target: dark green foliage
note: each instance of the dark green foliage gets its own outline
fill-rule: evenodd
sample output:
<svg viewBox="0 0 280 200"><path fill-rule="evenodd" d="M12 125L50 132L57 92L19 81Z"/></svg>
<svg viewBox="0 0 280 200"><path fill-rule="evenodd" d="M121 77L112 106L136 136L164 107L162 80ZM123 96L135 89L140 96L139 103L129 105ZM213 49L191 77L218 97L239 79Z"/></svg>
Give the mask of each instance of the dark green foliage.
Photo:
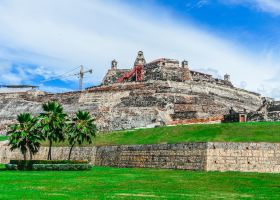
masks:
<svg viewBox="0 0 280 200"><path fill-rule="evenodd" d="M46 171L50 170L54 171L76 171L89 170L93 167L89 164L33 164L32 170Z"/></svg>
<svg viewBox="0 0 280 200"><path fill-rule="evenodd" d="M53 142L59 142L64 141L65 137L63 132L65 127L66 119L67 115L64 113L62 105L57 102L48 102L42 105L42 107L44 112L40 114L39 119L40 124L40 128L44 136L49 142L49 146L48 159L51 160L51 149Z"/></svg>
<svg viewBox="0 0 280 200"><path fill-rule="evenodd" d="M10 160L10 164L7 165L15 165L17 170L33 170L34 163L35 164L46 165L57 165L55 164L64 165L62 164L67 165L86 165L90 162L86 161L78 161L60 160ZM13 166L9 166L7 167L11 167Z"/></svg>
<svg viewBox="0 0 280 200"><path fill-rule="evenodd" d="M51 153L52 143L64 142L67 132L68 141L71 146L69 154L69 159L70 161L71 153L73 148L76 144L81 145L84 143L92 144L92 138L95 137L96 129L94 122L94 120L88 112L84 111L78 111L71 121L68 120L66 113L64 113L62 105L55 101L53 102L48 102L42 105L43 111L37 118L33 118L30 113L23 113L18 116L18 123L11 125L9 130L7 133L9 136L11 150L20 149L20 150L24 157L24 160L26 160L26 154L29 150L30 154L30 158L32 161L32 155L38 152L40 145L41 140L47 140L49 144L48 160L52 159ZM26 166L22 168L29 168L29 166Z"/></svg>
<svg viewBox="0 0 280 200"><path fill-rule="evenodd" d="M18 165L16 164L5 164L5 168L8 170L17 170L18 169Z"/></svg>
<svg viewBox="0 0 280 200"><path fill-rule="evenodd" d="M68 141L71 147L69 153L69 157L68 159L70 160L73 147L77 144L81 146L84 142L85 143L91 144L92 142L93 137L95 137L96 129L96 127L94 123L94 119L91 116L89 112L83 111L78 111L75 116L72 120L71 123L68 124L67 129Z"/></svg>
<svg viewBox="0 0 280 200"><path fill-rule="evenodd" d="M17 164L17 165L21 163L25 163L40 164L87 164L90 162L83 160L30 160L32 161L28 160L24 161L25 160L10 160L10 164Z"/></svg>
<svg viewBox="0 0 280 200"><path fill-rule="evenodd" d="M26 155L28 151L30 155L30 159L32 159L32 155L33 155L38 152L40 146L40 142L43 138L41 134L39 132L37 128L37 119L32 117L31 114L27 113L22 113L18 115L17 119L17 123L14 124L10 126L8 131L7 134L9 137L9 145L12 151L18 148L22 154L23 154L25 161L27 156Z"/></svg>
<svg viewBox="0 0 280 200"><path fill-rule="evenodd" d="M8 137L6 136L0 136L0 141L8 140Z"/></svg>

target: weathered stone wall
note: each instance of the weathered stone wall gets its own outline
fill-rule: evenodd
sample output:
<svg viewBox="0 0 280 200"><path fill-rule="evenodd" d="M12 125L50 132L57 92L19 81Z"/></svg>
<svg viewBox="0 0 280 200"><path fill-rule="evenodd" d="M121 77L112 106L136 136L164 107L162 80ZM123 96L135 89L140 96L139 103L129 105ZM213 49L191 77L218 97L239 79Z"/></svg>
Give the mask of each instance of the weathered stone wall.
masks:
<svg viewBox="0 0 280 200"><path fill-rule="evenodd" d="M164 63L150 63L144 66L144 80L147 81L152 80L171 81L182 82L193 79L192 78L189 69L190 68L187 68L179 67L179 63L177 60L177 63L170 63L162 61L160 61Z"/></svg>
<svg viewBox="0 0 280 200"><path fill-rule="evenodd" d="M272 112L275 111L280 111L280 101L273 101L272 103L271 101L268 107L268 111Z"/></svg>
<svg viewBox="0 0 280 200"><path fill-rule="evenodd" d="M119 78L125 73L129 72L131 70L127 69L109 69L102 82L102 85L107 85L115 83L118 79Z"/></svg>
<svg viewBox="0 0 280 200"><path fill-rule="evenodd" d="M207 146L207 171L231 171L254 172L267 172L280 173L280 143L221 143L215 142L213 143L209 142Z"/></svg>
<svg viewBox="0 0 280 200"><path fill-rule="evenodd" d="M101 166L123 167L160 168L195 170L218 171L231 171L254 172L261 172L280 173L280 143L229 143L209 142L207 143L197 143L175 144L143 145L123 146L101 147L97 149L95 164Z"/></svg>
<svg viewBox="0 0 280 200"><path fill-rule="evenodd" d="M203 142L199 143L169 144L145 145L128 145L116 146L88 147L74 148L73 151L72 158L76 160L87 160L97 166L126 167L149 168L161 168L176 169L195 170L218 171L231 171L254 172L259 172L280 173L280 143L238 143ZM0 163L7 163L11 159L22 159L22 155L17 151L11 152L8 146L2 142L0 142ZM54 160L68 159L69 147L54 147L52 150L52 156ZM46 159L47 157L48 148L43 146L33 159Z"/></svg>
<svg viewBox="0 0 280 200"><path fill-rule="evenodd" d="M215 80L212 76L212 75L207 74L195 71L190 71L192 78L194 81L203 81L214 82Z"/></svg>
<svg viewBox="0 0 280 200"><path fill-rule="evenodd" d="M72 149L71 159L76 160L87 160L94 165L96 152L96 147L82 147L80 148L76 147ZM17 150L11 152L8 145L0 142L0 163L7 163L11 160L16 159L23 159L23 157L21 153ZM70 147L53 147L52 150L52 159L55 160L64 160L68 159L68 158ZM41 147L39 152L33 157L33 159L38 160L45 160L47 159L48 151L48 147Z"/></svg>
<svg viewBox="0 0 280 200"><path fill-rule="evenodd" d="M235 110L241 110L245 109L249 112L258 110L262 106L262 101L260 96L254 93L228 86L207 82L203 82L187 81L183 82L169 81L148 81L146 82L117 84L106 86L95 87L83 92L76 92L57 94L49 94L32 92L28 93L4 94L0 94L0 132L5 133L5 126L15 120L17 115L22 112L30 112L35 115L41 112L41 103L51 100L56 100L62 103L65 110L70 115L79 110L87 110L95 117L98 130L103 131L129 129L143 127L151 127L164 124L174 124L191 121L191 123L202 122L209 122L213 119L222 119L223 115L228 113L232 106Z"/></svg>
<svg viewBox="0 0 280 200"><path fill-rule="evenodd" d="M206 163L206 143L188 143L184 144L170 144L148 145L119 146L101 147L97 148L96 159L95 164L99 166L126 167L147 168L163 168L176 169L197 170L201 170L205 169Z"/></svg>

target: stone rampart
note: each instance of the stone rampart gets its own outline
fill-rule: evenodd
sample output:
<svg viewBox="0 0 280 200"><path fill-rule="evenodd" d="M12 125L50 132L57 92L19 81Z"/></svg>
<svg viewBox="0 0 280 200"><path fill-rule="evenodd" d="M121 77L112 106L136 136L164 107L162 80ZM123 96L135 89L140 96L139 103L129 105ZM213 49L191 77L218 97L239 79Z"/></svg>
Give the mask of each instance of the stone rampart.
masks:
<svg viewBox="0 0 280 200"><path fill-rule="evenodd" d="M124 167L149 168L161 168L176 169L197 170L201 170L205 169L206 163L206 143L187 143L185 144L169 144L147 145L130 145L118 146L102 147L97 148L96 159L95 164L101 166Z"/></svg>
<svg viewBox="0 0 280 200"><path fill-rule="evenodd" d="M232 171L255 172L269 172L280 173L280 143L227 143L209 142L207 146L207 171Z"/></svg>
<svg viewBox="0 0 280 200"><path fill-rule="evenodd" d="M116 146L88 147L74 148L72 155L72 158L78 160L87 160L97 166L125 167L148 168L158 168L175 169L194 170L217 171L231 171L252 172L275 173L280 173L280 143L235 143L213 142L202 142L200 143L166 144L146 145L126 145ZM0 142L0 163L7 163L11 159L22 159L22 155L17 151L11 152L8 146L2 142L2 146ZM59 160L68 158L69 148L67 147L54 147L52 150L53 159ZM48 148L43 146L33 159L46 159L47 157Z"/></svg>
<svg viewBox="0 0 280 200"><path fill-rule="evenodd" d="M4 94L0 94L0 132L5 133L5 129L9 123L16 119L17 115L22 112L29 112L35 115L41 112L41 104L52 99L61 102L66 112L71 115L78 110L88 110L96 119L96 124L99 131L107 131L138 128L143 127L151 127L160 125L184 123L206 122L210 122L214 119L220 119L213 121L218 121L222 118L224 114L227 114L231 107L236 110L256 111L262 106L262 98L257 94L231 87L208 82L201 82L187 81L183 82L169 81L146 81L148 82L115 84L107 86L95 87L83 92L73 92L58 94L32 93Z"/></svg>
<svg viewBox="0 0 280 200"><path fill-rule="evenodd" d="M83 147L79 148L77 147L72 149L71 159L78 160L87 160L94 165L96 152L96 147ZM2 146L0 142L0 163L7 163L11 160L23 159L23 157L21 153L17 150L13 151L10 151L9 145L8 147L7 144L2 144ZM55 160L64 160L68 159L68 158L70 147L53 147L52 150L52 159ZM49 147L41 147L39 151L33 158L33 159L38 160L43 160L47 159L48 151Z"/></svg>

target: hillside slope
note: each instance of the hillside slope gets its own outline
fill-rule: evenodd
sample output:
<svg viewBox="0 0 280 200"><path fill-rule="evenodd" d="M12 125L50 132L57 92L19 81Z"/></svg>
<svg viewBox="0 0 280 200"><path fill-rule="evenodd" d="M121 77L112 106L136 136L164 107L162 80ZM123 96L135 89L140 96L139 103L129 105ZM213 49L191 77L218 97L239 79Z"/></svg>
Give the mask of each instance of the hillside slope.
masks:
<svg viewBox="0 0 280 200"><path fill-rule="evenodd" d="M195 142L208 142L206 141L216 142L280 142L280 122L263 122L261 123L238 123L216 124L187 125L154 128L150 129L141 129L129 131L124 131L114 132L97 136L94 142L94 145L107 145L130 144L149 144L172 143Z"/></svg>

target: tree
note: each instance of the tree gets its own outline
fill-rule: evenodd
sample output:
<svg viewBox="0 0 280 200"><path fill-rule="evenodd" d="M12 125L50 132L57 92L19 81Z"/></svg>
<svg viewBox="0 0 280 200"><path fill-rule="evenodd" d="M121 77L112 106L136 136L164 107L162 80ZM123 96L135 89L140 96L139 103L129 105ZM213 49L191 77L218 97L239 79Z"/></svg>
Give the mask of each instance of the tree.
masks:
<svg viewBox="0 0 280 200"><path fill-rule="evenodd" d="M51 160L52 158L51 154L51 150L53 142L57 142L64 141L65 137L63 132L67 115L64 113L62 105L55 101L51 101L42 105L43 110L44 112L40 114L39 119L42 132L45 138L46 139L47 139L49 143L48 160Z"/></svg>
<svg viewBox="0 0 280 200"><path fill-rule="evenodd" d="M12 151L19 148L23 156L25 161L27 157L27 153L29 150L30 159L31 161L33 155L38 152L40 146L40 142L42 139L42 135L40 135L36 128L37 126L37 119L32 117L30 113L22 113L17 116L17 123L14 124L10 126L7 135L9 135L9 147L10 145Z"/></svg>
<svg viewBox="0 0 280 200"><path fill-rule="evenodd" d="M68 141L71 146L69 153L68 159L70 160L73 148L76 144L81 145L85 142L91 144L92 142L93 137L95 137L96 129L96 125L94 124L94 120L90 114L88 113L90 112L82 111L78 111L75 115L72 120L68 126L67 130L68 136Z"/></svg>

